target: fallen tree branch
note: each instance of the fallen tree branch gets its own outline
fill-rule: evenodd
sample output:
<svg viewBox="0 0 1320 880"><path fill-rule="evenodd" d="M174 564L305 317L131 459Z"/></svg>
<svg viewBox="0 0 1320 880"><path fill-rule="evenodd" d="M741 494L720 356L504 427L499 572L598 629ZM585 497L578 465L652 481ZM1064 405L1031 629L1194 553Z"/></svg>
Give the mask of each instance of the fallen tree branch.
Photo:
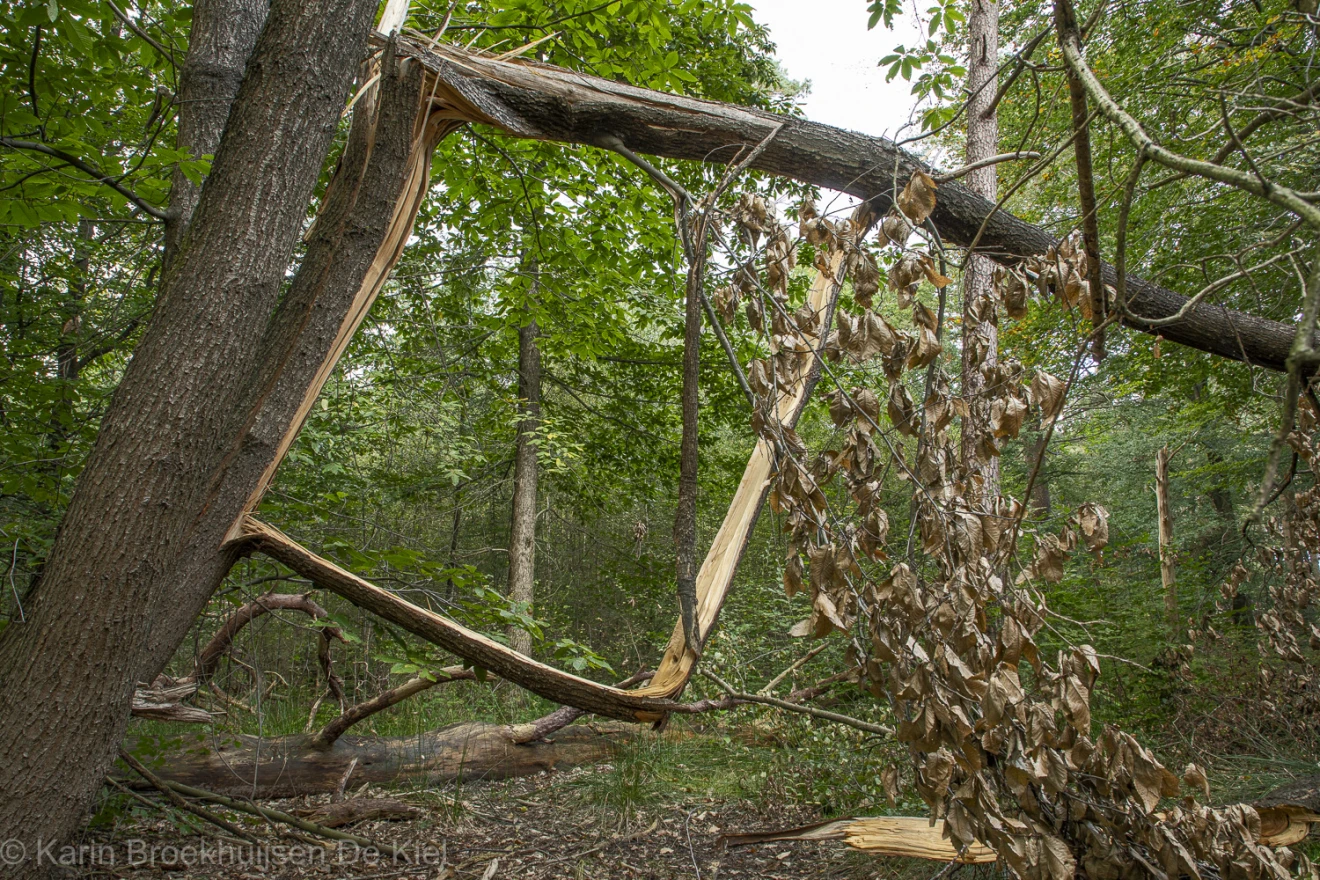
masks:
<svg viewBox="0 0 1320 880"><path fill-rule="evenodd" d="M407 850L388 843L378 843L362 837L323 826L305 819L280 811L175 782L164 781L164 785L176 792L199 799L213 802L232 809L291 826L308 833L323 837L352 843L364 849L371 849L387 854L392 858L407 861Z"/></svg>
<svg viewBox="0 0 1320 880"><path fill-rule="evenodd" d="M768 683L757 691L757 696L770 696L775 688L787 678L823 651L829 646L827 642L823 642L813 648L776 676Z"/></svg>
<svg viewBox="0 0 1320 880"><path fill-rule="evenodd" d="M176 808L191 814L224 830L235 837L250 843L256 843L257 839L236 826L204 809L185 800L171 788L169 784L159 778L121 747L119 757L133 770L166 798Z"/></svg>
<svg viewBox="0 0 1320 880"><path fill-rule="evenodd" d="M108 785L145 806L162 814L169 820L175 815L164 804L152 800L137 792L110 776L106 776L104 781ZM248 841L224 835L207 828L203 825L191 826L195 827L199 833L204 833L217 839L241 844Z"/></svg>
<svg viewBox="0 0 1320 880"><path fill-rule="evenodd" d="M319 731L310 742L312 748L325 749L333 745L336 740L353 725L406 699L436 685L461 680L475 680L475 674L473 670L455 666L443 669L433 678L417 677L397 687L387 690L376 697L349 708Z"/></svg>
<svg viewBox="0 0 1320 880"><path fill-rule="evenodd" d="M344 734L328 749L313 748L307 735L262 738L246 735L220 738L203 750L186 745L172 746L168 737L142 737L126 742L126 751L151 750L161 758L154 771L159 778L234 796L276 798L335 793L350 778L353 785L433 785L448 781L496 780L538 774L564 767L583 766L610 760L617 748L639 732L636 726L611 723L579 724L558 728L568 710L556 711L537 721L524 725L466 722L405 737L362 737Z"/></svg>
<svg viewBox="0 0 1320 880"><path fill-rule="evenodd" d="M725 691L727 698L735 705L739 703L757 703L770 706L791 712L807 715L847 726L870 733L893 736L894 732L892 728L821 709L763 695L738 692L733 687L713 673L703 669L701 674Z"/></svg>
<svg viewBox="0 0 1320 880"><path fill-rule="evenodd" d="M199 683L209 679L214 673L222 658L231 648L238 633L256 618L277 610L290 610L300 612L315 620L321 620L327 617L327 612L306 594L289 594L269 593L245 604L228 617L199 654L190 680ZM342 633L336 626L326 626L319 629L325 641L334 638L347 643Z"/></svg>
<svg viewBox="0 0 1320 880"><path fill-rule="evenodd" d="M915 170L938 173L889 140L742 107L660 93L528 61L501 61L443 44L428 52L426 44L403 38L399 48L419 60L436 76L436 88L456 116L495 126L514 136L600 146L607 136L631 152L727 165L744 146L758 142L777 126L785 127L749 167L838 190L869 201L880 216L894 203L894 180L907 180ZM946 241L965 247L979 236L978 252L1007 265L1044 253L1059 242L1046 231L997 208L995 204L955 182L943 185L932 218ZM1217 355L1284 372L1293 337L1292 325L1221 307L1203 307L1159 331L1166 339ZM1130 303L1121 320L1130 327L1149 333L1142 319L1165 319L1178 313L1187 298L1149 281L1130 275L1126 280ZM1113 268L1105 264L1102 276L1104 285L1115 284ZM1299 198L1298 210L1320 211Z"/></svg>

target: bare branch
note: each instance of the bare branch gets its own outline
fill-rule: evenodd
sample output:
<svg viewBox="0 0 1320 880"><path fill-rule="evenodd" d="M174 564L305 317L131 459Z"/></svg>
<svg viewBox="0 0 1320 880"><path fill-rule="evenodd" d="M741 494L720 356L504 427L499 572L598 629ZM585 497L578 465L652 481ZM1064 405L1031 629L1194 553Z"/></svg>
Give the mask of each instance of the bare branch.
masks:
<svg viewBox="0 0 1320 880"><path fill-rule="evenodd" d="M1260 197L1295 214L1316 229L1320 229L1320 207L1313 205L1289 187L1260 179L1255 175L1215 163L1190 158L1166 149L1155 142L1136 119L1122 109L1095 76L1086 62L1075 33L1063 33L1060 41L1067 66L1076 76L1088 95L1111 122L1118 126L1143 155L1169 168L1220 182Z"/></svg>
<svg viewBox="0 0 1320 880"><path fill-rule="evenodd" d="M1000 154L982 159L965 165L945 174L935 175L933 179L938 183L943 184L960 178L978 169L1010 161L1022 159L1039 159L1042 154L1034 151L1019 151L1015 152Z"/></svg>
<svg viewBox="0 0 1320 880"><path fill-rule="evenodd" d="M42 143L0 136L0 145L13 149L34 152L52 157L87 174L97 182L106 185L123 196L145 213L161 222L167 218L165 212L145 201L119 182L117 178L106 174L94 166L64 151Z"/></svg>
<svg viewBox="0 0 1320 880"><path fill-rule="evenodd" d="M227 821L196 805L187 802L164 781L155 775L133 756L121 747L119 757L133 770L157 790L176 808L196 816L222 829L241 840L251 843L257 843L256 838Z"/></svg>

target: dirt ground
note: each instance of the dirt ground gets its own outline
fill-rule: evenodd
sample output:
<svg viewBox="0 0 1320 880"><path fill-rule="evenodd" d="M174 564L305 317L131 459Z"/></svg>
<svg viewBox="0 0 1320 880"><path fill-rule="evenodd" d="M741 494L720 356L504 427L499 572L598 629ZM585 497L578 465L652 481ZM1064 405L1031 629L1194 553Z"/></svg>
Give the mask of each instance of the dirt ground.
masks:
<svg viewBox="0 0 1320 880"><path fill-rule="evenodd" d="M69 855L78 876L93 877L253 880L268 878L343 878L347 880L427 880L521 878L544 880L595 878L768 878L915 878L939 875L944 865L864 856L837 842L801 842L725 847L721 834L798 826L822 819L816 807L707 797L639 798L618 786L613 766L603 765L497 783L468 784L456 789L403 792L369 788L351 793L352 798L393 797L419 809L417 819L363 822L341 829L372 841L403 848L413 863L345 844L329 849L296 839L254 817L224 814L262 839L256 847L224 841L179 827L178 818L140 806L90 830L81 851ZM288 812L328 802L328 795L265 803Z"/></svg>

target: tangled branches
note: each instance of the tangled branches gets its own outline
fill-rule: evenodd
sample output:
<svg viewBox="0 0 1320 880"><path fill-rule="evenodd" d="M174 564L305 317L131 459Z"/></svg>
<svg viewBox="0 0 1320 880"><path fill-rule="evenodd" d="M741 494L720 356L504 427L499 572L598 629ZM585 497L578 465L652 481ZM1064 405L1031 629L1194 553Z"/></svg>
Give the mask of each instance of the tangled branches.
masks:
<svg viewBox="0 0 1320 880"><path fill-rule="evenodd" d="M766 293L748 271L716 298L727 318L742 293L754 328L768 336L770 357L752 364L747 374L759 401L753 427L776 450L776 474L770 501L789 535L784 588L810 596L812 615L793 628L794 635L822 637L838 630L848 639L863 687L889 701L916 766L916 788L960 849L984 841L1021 877L1064 880L1080 873L1103 880L1141 876L1213 878L1285 878L1294 856L1259 845L1259 816L1247 805L1212 810L1193 796L1209 797L1204 771L1194 765L1175 775L1129 734L1110 726L1094 732L1090 700L1101 670L1095 649L1083 644L1047 657L1037 643L1047 615L1037 582L1060 580L1066 555L1081 546L1099 556L1108 542L1107 511L1095 504L1082 505L1059 534L1038 535L1027 563L1017 561L1024 507L984 487L979 465L998 455L1034 407L1048 431L1062 410L1070 383L1040 371L1029 377L1018 362L988 359L989 347L967 339L986 391L975 412L952 393L942 365L941 317L915 298L923 279L940 288L949 282L930 253L907 249L908 238L935 206L935 182L918 173L896 199L897 209L880 222L880 244L899 247L886 278L897 308L911 316L911 330L899 330L875 309L881 271L862 241L873 223L864 206L849 220L834 225L804 205L800 232L825 268L838 258L850 268L859 315L840 310L823 351L831 361L878 362L889 389L836 387L827 399L838 443L812 456L797 433L775 419L775 395L812 362L816 312L789 309L786 278L793 252L786 233L752 210L739 222L768 237ZM983 321L1021 314L1032 286L1084 311L1091 305L1085 250L1070 240L1030 266L998 272L992 302L981 303ZM891 471L911 488L912 531L905 560L892 563L884 491ZM983 425L972 462L960 460L951 432L956 420ZM913 399L909 373L925 370L921 407ZM1300 603L1281 595L1281 610ZM1162 801L1182 798L1158 813Z"/></svg>

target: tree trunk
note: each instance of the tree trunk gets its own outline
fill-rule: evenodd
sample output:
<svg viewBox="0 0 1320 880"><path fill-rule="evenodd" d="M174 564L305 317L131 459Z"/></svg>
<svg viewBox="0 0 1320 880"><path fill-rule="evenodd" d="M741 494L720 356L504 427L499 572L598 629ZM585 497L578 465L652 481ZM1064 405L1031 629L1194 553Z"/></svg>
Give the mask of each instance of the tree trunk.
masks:
<svg viewBox="0 0 1320 880"><path fill-rule="evenodd" d="M76 831L125 730L135 682L147 668L163 666L207 596L180 594L178 559L181 549L196 542L214 556L232 519L214 505L214 488L231 451L233 414L248 392L262 330L279 296L282 280L376 7L370 0L278 0L259 38L200 202L188 246L165 274L151 326L124 374L27 610L27 623L11 623L0 637L0 777L0 837L27 845L28 860L1 868L3 876L41 876L45 868L34 861L37 841L63 841ZM157 641L161 629L170 630L172 643Z"/></svg>
<svg viewBox="0 0 1320 880"><path fill-rule="evenodd" d="M530 612L534 601L536 521L539 466L535 434L539 427L541 414L541 365L537 337L539 329L534 320L519 329L518 397L521 414L516 444L510 544L508 598ZM507 632L511 648L530 657L532 647L530 634L525 628L510 625Z"/></svg>
<svg viewBox="0 0 1320 880"><path fill-rule="evenodd" d="M1173 543L1173 525L1169 499L1168 466L1171 454L1167 447L1162 447L1156 454L1156 491L1158 526L1158 544L1161 580L1163 589L1166 620L1171 641L1176 644L1179 640L1180 622Z"/></svg>
<svg viewBox="0 0 1320 880"><path fill-rule="evenodd" d="M687 649L699 657L702 649L697 613L697 584L698 566L696 550L697 539L696 530L699 459L699 404L700 342L702 319L700 303L703 291L706 256L705 233L708 218L701 214L693 225L690 235L694 243L688 255L690 262L686 283L683 358L682 362L680 467L673 534L676 557L676 580L681 624Z"/></svg>
<svg viewBox="0 0 1320 880"><path fill-rule="evenodd" d="M245 67L256 43L269 9L269 0L196 0L193 6L188 49L180 75L176 146L197 158L216 153L235 97L243 80ZM167 267L173 262L201 195L202 184L193 182L177 167L172 176L170 200L165 223L163 264Z"/></svg>
<svg viewBox="0 0 1320 880"><path fill-rule="evenodd" d="M405 38L403 46L435 72L458 112L521 137L594 145L616 138L632 151L671 158L723 163L740 148L760 143L775 127L784 126L749 167L848 193L869 201L881 215L894 203L894 181L901 187L916 169L939 173L889 140L742 107L660 93L544 65L484 58L444 44L428 52L428 45ZM1129 275L1126 325L1199 350L1284 372L1295 332L1292 325L1206 303L1171 325L1148 329L1142 320L1172 317L1187 303L1187 298L1158 285ZM998 262L1011 263L1045 252L1059 241L1044 229L1025 222L954 181L941 185L932 219L945 241L967 247L980 232L979 248ZM1104 284L1114 285L1113 266L1103 266Z"/></svg>
<svg viewBox="0 0 1320 880"><path fill-rule="evenodd" d="M225 739L214 749L209 737L198 733L196 743L185 736L184 748L165 751L164 760L151 769L163 779L235 796L269 798L334 792L353 761L357 761L349 785L414 783L427 784L457 780L469 781L501 779L608 761L616 749L637 733L638 727L618 723L568 726L546 740L519 744L515 726L481 723L462 723L413 736L392 738L340 736L330 748L316 748L310 735L266 738L247 736ZM145 736L124 744L129 753L159 752L163 743Z"/></svg>
<svg viewBox="0 0 1320 880"><path fill-rule="evenodd" d="M962 420L962 462L969 472L978 467L977 449L989 424L989 403L984 396L985 382L984 369L993 368L997 362L997 307L992 283L993 261L978 253L969 253L964 274L962 369L963 395L974 417ZM968 21L969 45L966 158L968 165L989 158L998 153L997 111L994 104L998 80L998 8L996 0L972 0ZM991 201L997 199L997 166L991 165L968 172L965 184L970 191ZM999 494L999 458L991 456L978 468L983 481L973 494L984 503ZM976 357L978 350L984 350L984 357Z"/></svg>
<svg viewBox="0 0 1320 880"><path fill-rule="evenodd" d="M1044 431L1041 430L1040 421L1037 416L1034 430L1024 438L1023 447L1025 455L1025 469L1029 479L1034 469L1036 475L1029 496L1029 510L1034 514L1048 517L1051 512L1051 493L1047 475L1046 457L1048 450Z"/></svg>

